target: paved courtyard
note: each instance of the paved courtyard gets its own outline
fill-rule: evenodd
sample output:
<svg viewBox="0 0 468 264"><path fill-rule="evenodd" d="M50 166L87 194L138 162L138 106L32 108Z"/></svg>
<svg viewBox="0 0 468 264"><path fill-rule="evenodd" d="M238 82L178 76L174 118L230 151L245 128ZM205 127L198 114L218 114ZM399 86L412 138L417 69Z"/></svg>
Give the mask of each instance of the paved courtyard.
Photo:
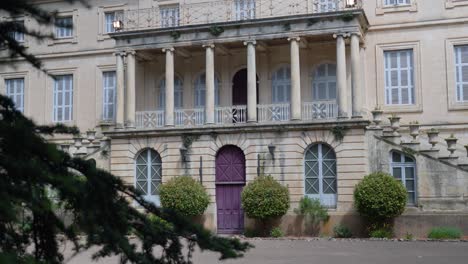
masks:
<svg viewBox="0 0 468 264"><path fill-rule="evenodd" d="M331 241L325 240L313 241L297 240L293 241L285 240L257 240L251 241L256 247L249 251L242 259L219 262L216 254L208 252L196 253L193 260L195 264L209 264L214 263L239 264L243 263L256 264L310 263L315 264L339 264L343 263L348 264L394 264L415 263L436 264L447 263L454 264L461 263L466 264L468 260L468 243L458 242L401 242L379 241ZM85 252L72 259L67 263L76 264L92 263L90 258L91 253ZM103 264L118 264L118 258L107 258L96 263Z"/></svg>

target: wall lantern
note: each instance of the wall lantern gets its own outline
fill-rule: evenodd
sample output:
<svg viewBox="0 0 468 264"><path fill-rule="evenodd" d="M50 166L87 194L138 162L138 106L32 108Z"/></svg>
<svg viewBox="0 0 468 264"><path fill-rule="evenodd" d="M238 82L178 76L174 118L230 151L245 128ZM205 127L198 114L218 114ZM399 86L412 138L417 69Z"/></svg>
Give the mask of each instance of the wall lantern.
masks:
<svg viewBox="0 0 468 264"><path fill-rule="evenodd" d="M115 31L119 31L123 29L123 22L120 20L117 20L113 21L113 27Z"/></svg>
<svg viewBox="0 0 468 264"><path fill-rule="evenodd" d="M186 162L187 160L188 149L187 148L183 146L182 148L181 146L180 150L179 148L182 160L182 162Z"/></svg>
<svg viewBox="0 0 468 264"><path fill-rule="evenodd" d="M276 147L277 146L273 145L273 143L271 143L268 145L268 149L271 156L273 160L275 159L274 154Z"/></svg>
<svg viewBox="0 0 468 264"><path fill-rule="evenodd" d="M346 7L355 7L357 3L356 4L357 0L346 0Z"/></svg>

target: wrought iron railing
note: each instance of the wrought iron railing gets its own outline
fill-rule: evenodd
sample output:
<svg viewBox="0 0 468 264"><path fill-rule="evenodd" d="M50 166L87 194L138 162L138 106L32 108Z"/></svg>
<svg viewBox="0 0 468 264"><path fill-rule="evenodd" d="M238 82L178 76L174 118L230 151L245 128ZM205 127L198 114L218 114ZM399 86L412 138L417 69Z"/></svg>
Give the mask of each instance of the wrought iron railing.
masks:
<svg viewBox="0 0 468 264"><path fill-rule="evenodd" d="M276 104L258 105L257 108L258 122L260 123L267 122L282 121L286 121L290 120L290 104L288 103L286 104Z"/></svg>
<svg viewBox="0 0 468 264"><path fill-rule="evenodd" d="M246 117L247 108L244 104L240 106L216 107L215 110L215 123L218 124L227 124L246 123L246 121L247 115Z"/></svg>
<svg viewBox="0 0 468 264"><path fill-rule="evenodd" d="M322 101L308 102L304 102L302 105L302 120L310 120L325 119L329 119L336 118L338 115L338 106L336 101L332 100L330 101Z"/></svg>
<svg viewBox="0 0 468 264"><path fill-rule="evenodd" d="M157 111L146 111L136 112L136 127L139 128L155 128L162 127L165 125L164 118L165 113L162 109Z"/></svg>
<svg viewBox="0 0 468 264"><path fill-rule="evenodd" d="M362 0L290 0L286 1L282 0L215 0L204 2L181 4L175 6L165 7L157 7L145 9L129 10L124 12L123 18L119 18L123 23L121 31L127 31L149 29L155 29L169 27L226 22L258 19L287 16L323 13L359 9L362 7Z"/></svg>

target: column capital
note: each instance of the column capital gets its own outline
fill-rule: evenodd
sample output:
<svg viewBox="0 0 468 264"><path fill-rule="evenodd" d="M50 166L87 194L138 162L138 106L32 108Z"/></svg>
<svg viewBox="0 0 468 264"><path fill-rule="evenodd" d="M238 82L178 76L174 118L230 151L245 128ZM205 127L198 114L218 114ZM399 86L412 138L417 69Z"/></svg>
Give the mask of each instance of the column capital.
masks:
<svg viewBox="0 0 468 264"><path fill-rule="evenodd" d="M136 51L132 49L128 49L124 51L125 53L125 55L136 55Z"/></svg>
<svg viewBox="0 0 468 264"><path fill-rule="evenodd" d="M244 45L246 46L250 44L255 45L257 44L257 41L253 39L252 40L248 40L244 41Z"/></svg>
<svg viewBox="0 0 468 264"><path fill-rule="evenodd" d="M333 38L337 39L339 37L347 38L351 36L351 34L349 33L335 33L334 35L333 33Z"/></svg>
<svg viewBox="0 0 468 264"><path fill-rule="evenodd" d="M121 50L117 50L119 51L116 51L112 54L115 56L119 56L123 57L126 56L126 52Z"/></svg>
<svg viewBox="0 0 468 264"><path fill-rule="evenodd" d="M287 39L289 42L293 41L297 41L297 42L301 41L301 37L297 36L290 36L292 37L288 37Z"/></svg>
<svg viewBox="0 0 468 264"><path fill-rule="evenodd" d="M175 50L175 48L173 47L166 47L168 48L163 48L162 51L163 53L170 52L174 52Z"/></svg>
<svg viewBox="0 0 468 264"><path fill-rule="evenodd" d="M362 36L361 32L349 32L351 33L347 33L351 36L355 36L362 37Z"/></svg>
<svg viewBox="0 0 468 264"><path fill-rule="evenodd" d="M215 44L213 43L205 43L207 44L203 44L202 47L205 48L209 48L214 49L215 48Z"/></svg>

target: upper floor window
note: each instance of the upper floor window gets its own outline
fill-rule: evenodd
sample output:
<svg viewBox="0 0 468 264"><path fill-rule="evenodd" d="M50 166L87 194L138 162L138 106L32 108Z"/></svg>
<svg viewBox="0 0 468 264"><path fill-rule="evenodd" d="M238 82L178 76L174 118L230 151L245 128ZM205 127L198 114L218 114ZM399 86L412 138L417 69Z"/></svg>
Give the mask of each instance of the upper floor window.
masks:
<svg viewBox="0 0 468 264"><path fill-rule="evenodd" d="M17 42L22 43L24 42L24 33L20 31L16 30L16 31L9 33L12 35L9 35L17 41ZM24 21L15 21L14 23L18 25L18 27L24 27Z"/></svg>
<svg viewBox="0 0 468 264"><path fill-rule="evenodd" d="M414 77L413 56L413 52L412 48L407 50L400 50L384 51L385 86L385 100L387 105L411 105L415 103L414 96Z"/></svg>
<svg viewBox="0 0 468 264"><path fill-rule="evenodd" d="M458 102L468 102L468 45L463 45L454 47L455 51L455 60L456 82L456 97Z"/></svg>
<svg viewBox="0 0 468 264"><path fill-rule="evenodd" d="M279 69L273 73L272 78L272 103L290 103L291 85L291 70L289 66L284 66Z"/></svg>
<svg viewBox="0 0 468 264"><path fill-rule="evenodd" d="M173 5L169 6L161 6L160 9L160 19L161 27L175 27L179 26L179 5Z"/></svg>
<svg viewBox="0 0 468 264"><path fill-rule="evenodd" d="M411 0L384 0L384 5L387 6L394 6L409 5L411 4Z"/></svg>
<svg viewBox="0 0 468 264"><path fill-rule="evenodd" d="M236 20L242 20L255 19L255 17L256 5L255 0L235 0L234 4Z"/></svg>
<svg viewBox="0 0 468 264"><path fill-rule="evenodd" d="M393 151L391 154L391 171L393 176L397 179L401 181L406 188L408 194L407 203L411 205L416 204L416 165L415 160L411 157L397 151Z"/></svg>
<svg viewBox="0 0 468 264"><path fill-rule="evenodd" d="M73 37L73 18L72 16L69 16L65 17L61 17L56 19L55 24L55 37L58 38L69 38Z"/></svg>
<svg viewBox="0 0 468 264"><path fill-rule="evenodd" d="M102 115L103 120L109 121L113 121L115 117L116 101L116 75L115 71L111 71L107 72L104 72L103 75L103 117Z"/></svg>
<svg viewBox="0 0 468 264"><path fill-rule="evenodd" d="M337 95L336 88L337 79L336 74L336 64L323 64L318 66L314 73L312 87L313 101L317 101L336 100Z"/></svg>
<svg viewBox="0 0 468 264"><path fill-rule="evenodd" d="M206 102L206 74L204 73L199 75L195 82L195 107L197 108L201 108L205 106ZM215 76L215 105L219 105L219 83L220 83L219 79Z"/></svg>
<svg viewBox="0 0 468 264"><path fill-rule="evenodd" d="M182 80L178 77L176 76L174 80L174 107L179 109L183 107L183 84ZM162 79L160 83L160 87L159 104L160 109L164 109L165 107L165 97L166 83L165 79Z"/></svg>
<svg viewBox="0 0 468 264"><path fill-rule="evenodd" d="M336 11L337 9L337 5L338 1L334 0L319 0L317 4L318 5L318 9L317 12L321 13L325 12L329 12Z"/></svg>
<svg viewBox="0 0 468 264"><path fill-rule="evenodd" d="M24 112L24 78L17 78L13 79L6 79L5 81L6 91L6 95L11 98L11 99L14 103L17 110L21 112Z"/></svg>
<svg viewBox="0 0 468 264"><path fill-rule="evenodd" d="M53 96L54 94L53 103L53 122L63 122L72 121L73 101L73 75L60 75L54 77L54 91Z"/></svg>
<svg viewBox="0 0 468 264"><path fill-rule="evenodd" d="M114 11L112 12L106 12L104 16L104 33L111 33L115 32L115 27L114 29L113 23L122 16L122 11Z"/></svg>

